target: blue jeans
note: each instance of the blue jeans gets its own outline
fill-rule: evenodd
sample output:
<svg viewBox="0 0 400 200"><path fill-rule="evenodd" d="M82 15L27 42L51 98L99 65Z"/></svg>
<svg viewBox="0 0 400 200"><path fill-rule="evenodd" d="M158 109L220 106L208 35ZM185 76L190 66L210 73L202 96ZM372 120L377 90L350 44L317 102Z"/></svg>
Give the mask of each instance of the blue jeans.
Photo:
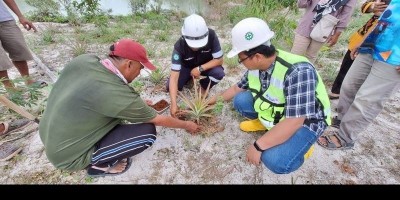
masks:
<svg viewBox="0 0 400 200"><path fill-rule="evenodd" d="M287 174L292 172L298 169L304 162L304 156L311 146L316 142L317 138L317 134L305 127L302 127L296 131L293 136L283 143L274 147L270 148L263 152L261 156L261 160L266 167L273 172L277 174ZM234 107L241 115L250 119L257 119L258 115L253 106L253 97L250 91L246 91L238 94L234 97L233 103Z"/></svg>
<svg viewBox="0 0 400 200"><path fill-rule="evenodd" d="M293 136L283 143L279 145L273 147L263 152L261 156L261 160L268 169L277 174L287 174L292 172L296 170L301 167L304 162L304 156L311 146L315 143L317 139L317 134L305 127L302 127L296 131Z"/></svg>
<svg viewBox="0 0 400 200"><path fill-rule="evenodd" d="M241 116L251 119L256 119L258 118L258 114L255 110L253 105L254 105L253 97L250 91L243 91L245 92L241 92L236 95L233 100L233 105L234 107Z"/></svg>

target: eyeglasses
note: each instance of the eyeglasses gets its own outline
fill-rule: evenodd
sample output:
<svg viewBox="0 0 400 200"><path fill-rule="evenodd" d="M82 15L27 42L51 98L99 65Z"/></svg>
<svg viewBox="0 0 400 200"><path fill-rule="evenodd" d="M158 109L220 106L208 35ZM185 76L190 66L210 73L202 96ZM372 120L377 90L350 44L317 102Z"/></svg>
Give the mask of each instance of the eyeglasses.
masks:
<svg viewBox="0 0 400 200"><path fill-rule="evenodd" d="M238 63L241 64L247 59L253 56L255 54L251 55L250 55L243 59L240 59L239 55L238 57Z"/></svg>

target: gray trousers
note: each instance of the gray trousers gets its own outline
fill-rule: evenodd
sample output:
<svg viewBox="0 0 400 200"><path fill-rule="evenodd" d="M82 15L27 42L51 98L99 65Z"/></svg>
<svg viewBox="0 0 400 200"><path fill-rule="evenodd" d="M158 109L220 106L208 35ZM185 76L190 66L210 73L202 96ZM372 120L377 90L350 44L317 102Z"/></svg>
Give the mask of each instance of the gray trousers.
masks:
<svg viewBox="0 0 400 200"><path fill-rule="evenodd" d="M348 143L354 144L355 141L359 133L365 130L368 126L382 110L385 102L389 99L391 95L399 89L400 83L400 74L396 70L396 66L391 65L386 63L374 60L373 59L371 54L359 54L356 58L348 72L341 87L339 101L337 109L338 113L338 117L341 121L339 135Z"/></svg>

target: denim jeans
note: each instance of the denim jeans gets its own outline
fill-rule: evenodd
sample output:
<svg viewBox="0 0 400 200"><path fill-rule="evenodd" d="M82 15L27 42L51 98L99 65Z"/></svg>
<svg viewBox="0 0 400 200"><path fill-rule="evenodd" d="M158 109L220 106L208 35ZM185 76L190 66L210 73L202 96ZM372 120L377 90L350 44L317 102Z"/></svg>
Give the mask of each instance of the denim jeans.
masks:
<svg viewBox="0 0 400 200"><path fill-rule="evenodd" d="M273 147L263 152L261 156L261 160L266 167L273 172L277 174L287 174L292 172L298 169L304 162L304 156L311 146L315 143L317 139L317 135L313 131L303 126L295 132L293 136L283 143L279 145Z"/></svg>
<svg viewBox="0 0 400 200"><path fill-rule="evenodd" d="M243 91L245 92L241 92L236 95L233 100L233 105L234 107L241 116L251 119L256 119L258 118L258 114L255 110L253 105L254 105L253 97L250 91Z"/></svg>
<svg viewBox="0 0 400 200"><path fill-rule="evenodd" d="M293 136L283 143L274 147L270 148L263 152L261 156L261 160L268 169L277 174L285 174L290 173L296 170L303 164L304 160L304 156L311 146L316 142L317 138L317 134L309 129L303 126L296 131ZM253 106L253 97L250 91L246 91L238 94L234 97L233 103L234 107L241 115L250 119L257 119L258 115Z"/></svg>

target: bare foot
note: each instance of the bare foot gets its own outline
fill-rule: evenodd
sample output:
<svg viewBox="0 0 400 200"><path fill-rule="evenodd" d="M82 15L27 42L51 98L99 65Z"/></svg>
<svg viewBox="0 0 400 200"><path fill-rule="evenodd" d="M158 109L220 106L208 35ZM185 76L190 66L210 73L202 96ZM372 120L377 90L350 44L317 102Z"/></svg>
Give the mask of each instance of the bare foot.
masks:
<svg viewBox="0 0 400 200"><path fill-rule="evenodd" d="M112 167L104 167L104 168L93 166L91 168L100 170L106 172L110 174L119 173L125 170L125 169L127 165L127 161L125 158L125 160L118 163Z"/></svg>
<svg viewBox="0 0 400 200"><path fill-rule="evenodd" d="M329 137L329 138L333 143L336 147L337 148L339 148L343 146L340 143L339 139L334 135L329 135L325 137ZM324 137L319 137L318 139L320 144L326 147L328 146L328 140Z"/></svg>

